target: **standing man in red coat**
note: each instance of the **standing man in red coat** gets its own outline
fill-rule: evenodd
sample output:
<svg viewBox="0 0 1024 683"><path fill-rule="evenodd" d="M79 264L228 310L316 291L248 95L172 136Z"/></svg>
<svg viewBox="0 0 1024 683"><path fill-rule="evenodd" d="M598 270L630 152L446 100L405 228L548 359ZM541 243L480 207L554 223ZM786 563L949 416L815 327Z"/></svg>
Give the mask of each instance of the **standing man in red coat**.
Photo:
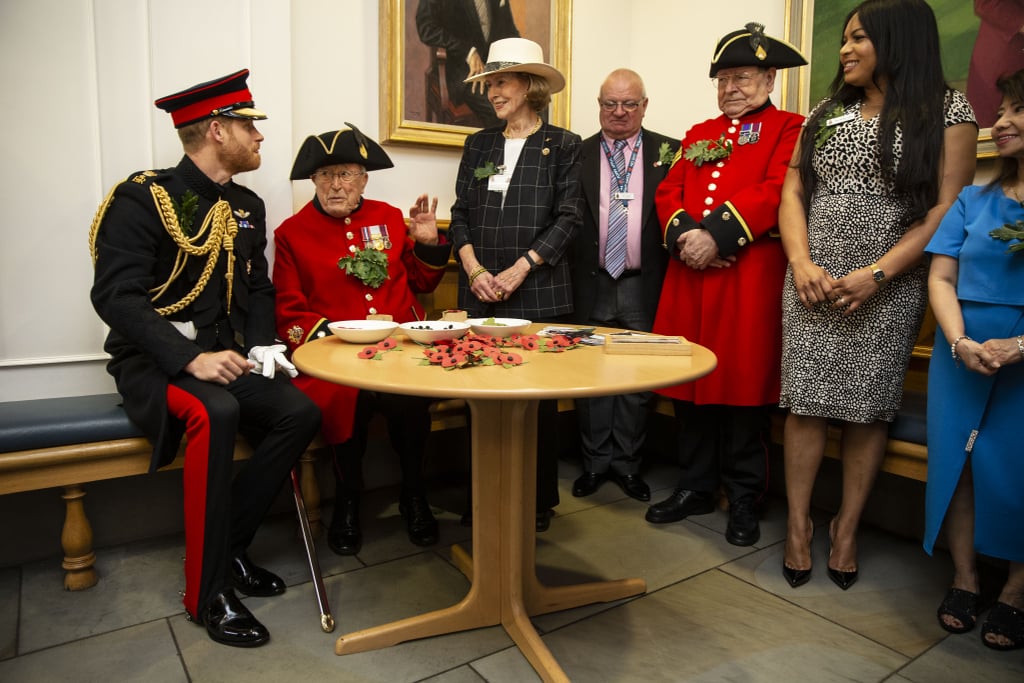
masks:
<svg viewBox="0 0 1024 683"><path fill-rule="evenodd" d="M767 488L767 434L770 406L778 402L780 390L781 296L786 260L776 231L781 186L800 130L802 116L778 110L769 99L778 69L803 65L807 62L791 45L765 35L761 24L751 23L719 40L709 69L723 115L696 125L687 132L671 169L657 191L655 201L671 256L653 328L656 333L680 335L710 348L718 356L718 369L706 378L660 391L673 399L679 430L678 454L683 472L676 490L665 500L650 506L645 517L651 523L668 523L714 510L719 486L724 487L730 506L726 539L734 545L749 546L759 539L759 508Z"/></svg>
<svg viewBox="0 0 1024 683"><path fill-rule="evenodd" d="M394 166L382 148L349 123L349 128L307 137L297 155L290 179L311 179L315 190L314 198L276 230L273 282L277 289L276 312L278 333L293 350L304 343L329 334L328 322L387 315L398 323L424 319L424 310L414 294L433 291L442 279L452 246L438 234L435 216L437 202L422 194L411 209L408 229L400 210L393 206L364 198L368 172ZM427 501L421 471L424 448L430 427L429 398L395 395L356 389L304 376L294 383L315 401L323 413L322 433L333 452L337 486L333 517L328 533L328 544L338 555L358 554L362 544L359 505L362 482L362 461L368 440L368 424L375 411L386 417L390 440L399 457L402 476L400 507L412 543L425 547L438 541L438 526ZM350 273L340 267L339 259L350 257L361 264Z"/></svg>

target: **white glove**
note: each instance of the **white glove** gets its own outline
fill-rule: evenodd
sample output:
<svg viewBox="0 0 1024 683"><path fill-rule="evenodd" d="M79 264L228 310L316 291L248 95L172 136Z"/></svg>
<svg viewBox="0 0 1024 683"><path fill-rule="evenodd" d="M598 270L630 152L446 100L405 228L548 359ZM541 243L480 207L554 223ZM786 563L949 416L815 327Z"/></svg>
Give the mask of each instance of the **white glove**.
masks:
<svg viewBox="0 0 1024 683"><path fill-rule="evenodd" d="M252 347L249 352L249 359L253 364L253 370L272 380L275 376L276 368L280 368L292 378L296 377L298 373L296 367L283 355L287 347L281 343L276 345Z"/></svg>

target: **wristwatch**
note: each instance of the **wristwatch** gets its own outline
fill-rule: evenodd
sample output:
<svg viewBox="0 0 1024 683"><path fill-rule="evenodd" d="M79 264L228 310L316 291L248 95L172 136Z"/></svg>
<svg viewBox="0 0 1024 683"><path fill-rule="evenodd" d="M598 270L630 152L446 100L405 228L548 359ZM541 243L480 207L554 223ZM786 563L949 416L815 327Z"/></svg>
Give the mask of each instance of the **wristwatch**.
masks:
<svg viewBox="0 0 1024 683"><path fill-rule="evenodd" d="M872 272L873 279L878 286L881 287L886 283L886 276L884 271L880 268L879 268L877 263L874 263L869 266Z"/></svg>

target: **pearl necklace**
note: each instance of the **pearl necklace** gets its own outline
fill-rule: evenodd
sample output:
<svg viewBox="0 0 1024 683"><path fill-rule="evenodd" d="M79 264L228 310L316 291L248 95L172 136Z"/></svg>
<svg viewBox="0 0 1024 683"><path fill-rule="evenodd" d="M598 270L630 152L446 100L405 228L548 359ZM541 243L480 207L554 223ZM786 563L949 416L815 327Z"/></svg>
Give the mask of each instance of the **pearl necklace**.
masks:
<svg viewBox="0 0 1024 683"><path fill-rule="evenodd" d="M502 135L507 139L520 138L526 138L534 133L539 130L542 124L542 120L538 117L534 126L524 135L519 135L513 136L509 129L509 125L502 131Z"/></svg>

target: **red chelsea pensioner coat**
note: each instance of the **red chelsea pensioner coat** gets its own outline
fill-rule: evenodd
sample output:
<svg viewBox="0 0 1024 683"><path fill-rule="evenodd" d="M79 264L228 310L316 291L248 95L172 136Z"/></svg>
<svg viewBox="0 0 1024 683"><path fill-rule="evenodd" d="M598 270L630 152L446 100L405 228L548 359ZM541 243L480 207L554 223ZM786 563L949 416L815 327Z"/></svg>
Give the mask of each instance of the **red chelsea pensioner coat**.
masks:
<svg viewBox="0 0 1024 683"><path fill-rule="evenodd" d="M310 339L330 321L360 319L372 314L390 315L399 323L422 319L425 313L414 293L433 291L443 277L451 248L442 235L437 246L417 244L409 237L401 210L386 203L364 199L360 207L346 219L325 215L311 201L275 231L275 259L273 279L276 290L276 318L278 334L293 350ZM293 382L320 407L323 415L322 432L327 443L339 444L351 437L357 389L328 382L300 374ZM338 259L350 254L349 246L365 247L362 227L383 226L391 243L382 249L388 256L388 279L376 290L338 267Z"/></svg>
<svg viewBox="0 0 1024 683"><path fill-rule="evenodd" d="M655 333L679 335L709 348L718 356L718 368L705 378L659 391L663 395L700 404L751 406L773 404L780 400L781 294L787 263L777 231L781 188L804 117L779 110L770 104L737 120L721 116L693 126L681 142L681 153L700 140L717 141L723 133L733 144L729 158L697 164L682 157L675 162L655 194L656 209L665 231L665 243L672 252L653 329ZM735 255L737 261L727 268L692 269L679 260L675 240L684 231L699 227L708 229L717 242L721 256Z"/></svg>

